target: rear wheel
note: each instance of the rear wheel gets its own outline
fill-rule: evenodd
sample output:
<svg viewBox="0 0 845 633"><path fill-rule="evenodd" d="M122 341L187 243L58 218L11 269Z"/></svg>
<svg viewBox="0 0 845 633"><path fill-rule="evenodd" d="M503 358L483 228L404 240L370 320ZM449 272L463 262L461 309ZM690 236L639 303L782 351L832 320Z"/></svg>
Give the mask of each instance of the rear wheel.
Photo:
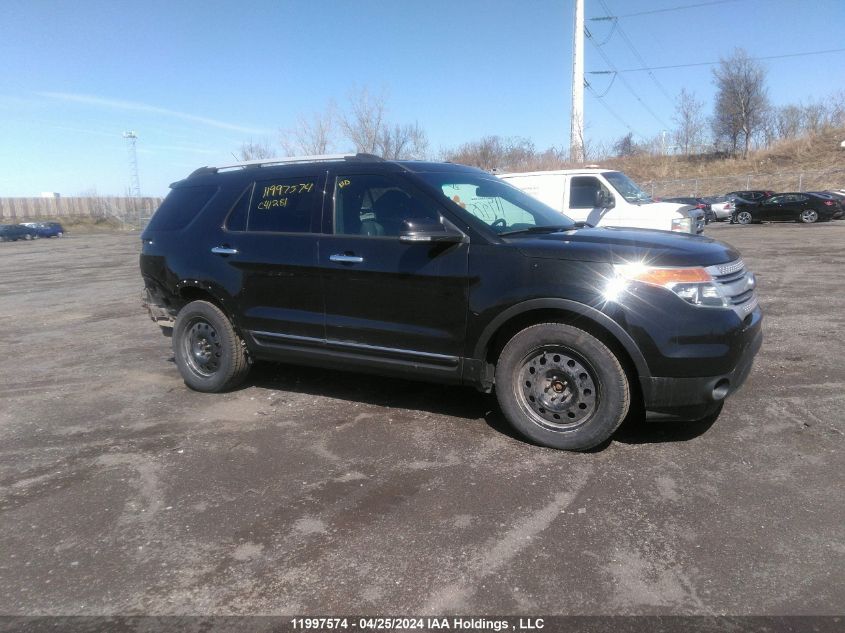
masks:
<svg viewBox="0 0 845 633"><path fill-rule="evenodd" d="M506 345L497 364L495 377L497 398L504 414L512 426L523 435L544 446L568 450L588 450L607 440L623 420L630 406L630 391L627 377L618 359L603 343L588 333L572 326L556 323L533 325L516 334Z"/></svg>
<svg viewBox="0 0 845 633"><path fill-rule="evenodd" d="M235 331L230 320L217 306L205 301L194 301L184 306L180 311L175 322L172 336L174 354L177 366L186 384L194 390L205 392L222 392L233 388L243 381L249 370L249 362L243 342Z"/></svg>
<svg viewBox="0 0 845 633"><path fill-rule="evenodd" d="M802 223L815 223L819 217L818 212L812 209L807 209L802 211L799 218Z"/></svg>
<svg viewBox="0 0 845 633"><path fill-rule="evenodd" d="M751 213L747 211L742 211L736 214L736 221L741 224L750 224L753 220Z"/></svg>

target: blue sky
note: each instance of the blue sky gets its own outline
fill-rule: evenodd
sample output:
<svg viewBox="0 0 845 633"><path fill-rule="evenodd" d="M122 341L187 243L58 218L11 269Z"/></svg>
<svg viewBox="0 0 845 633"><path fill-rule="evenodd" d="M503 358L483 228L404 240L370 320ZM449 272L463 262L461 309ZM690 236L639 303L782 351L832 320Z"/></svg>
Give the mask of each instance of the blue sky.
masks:
<svg viewBox="0 0 845 633"><path fill-rule="evenodd" d="M342 105L352 89L364 87L387 94L391 120L418 123L427 131L433 153L488 134L528 137L539 147L568 146L573 2L566 0L326 0L230 2L214 1L84 1L4 0L0 36L0 196L34 195L47 190L72 195L95 188L100 194L124 194L130 181L123 130L137 131L140 184L143 194L163 195L169 184L201 165L229 162L242 143L251 139L277 141L279 129L292 127L298 116L323 108L331 98ZM641 65L624 39L625 35L649 67L717 60L740 44L754 57L844 48L845 0L739 0L620 18L615 31L611 22L589 21L607 13L622 15L708 2L701 0L586 0L587 25L609 60L619 69ZM587 75L594 89L625 123L620 123L588 92L585 103L587 139L609 143L632 129L639 139L672 127L673 98L683 86L710 105L713 93L710 66L657 71L624 75L635 96L619 78ZM766 61L770 97L774 105L815 100L845 88L845 52ZM607 64L590 41L586 41L586 70L607 70Z"/></svg>

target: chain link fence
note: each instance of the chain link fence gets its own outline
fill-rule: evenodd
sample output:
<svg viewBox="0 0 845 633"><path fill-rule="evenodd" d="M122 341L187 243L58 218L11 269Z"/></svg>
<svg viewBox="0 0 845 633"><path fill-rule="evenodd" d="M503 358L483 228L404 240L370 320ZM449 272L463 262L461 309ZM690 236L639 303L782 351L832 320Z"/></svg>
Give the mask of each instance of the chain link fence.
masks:
<svg viewBox="0 0 845 633"><path fill-rule="evenodd" d="M739 176L720 176L667 180L648 180L638 183L645 192L659 198L684 196L695 197L718 196L732 191L749 190L770 190L776 192L816 191L845 188L845 167L839 169L812 171L776 173L770 174L751 174Z"/></svg>
<svg viewBox="0 0 845 633"><path fill-rule="evenodd" d="M111 197L91 196L85 197L4 198L0 198L0 223L15 223L48 219L64 220L81 219L89 219L94 220L107 219L115 222L125 230L143 230L153 213L161 203L162 199L155 197Z"/></svg>

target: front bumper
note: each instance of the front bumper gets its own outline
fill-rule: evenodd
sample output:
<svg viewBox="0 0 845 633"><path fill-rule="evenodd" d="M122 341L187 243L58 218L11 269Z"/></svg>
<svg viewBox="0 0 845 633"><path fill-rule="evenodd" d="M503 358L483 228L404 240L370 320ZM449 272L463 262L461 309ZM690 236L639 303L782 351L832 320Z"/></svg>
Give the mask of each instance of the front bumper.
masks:
<svg viewBox="0 0 845 633"><path fill-rule="evenodd" d="M762 344L762 321L758 308L753 315L749 315L751 322L743 332L739 342L741 346L735 366L731 370L714 376L692 377L650 377L641 381L646 411L657 416L689 420L698 420L715 411L726 398L741 387L751 372L753 361Z"/></svg>

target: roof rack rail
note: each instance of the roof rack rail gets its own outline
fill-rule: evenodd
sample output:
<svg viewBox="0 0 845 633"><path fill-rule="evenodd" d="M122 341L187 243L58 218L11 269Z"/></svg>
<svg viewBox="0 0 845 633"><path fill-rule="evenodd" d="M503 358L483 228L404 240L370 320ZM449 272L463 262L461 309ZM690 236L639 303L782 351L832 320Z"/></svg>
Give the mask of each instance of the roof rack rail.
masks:
<svg viewBox="0 0 845 633"><path fill-rule="evenodd" d="M382 157L366 153L361 153L353 154L350 153L346 154L327 154L261 159L245 161L213 167L211 166L202 167L191 173L189 177L215 173L224 170L243 168L255 168L267 166L300 163L329 161L356 160L385 161Z"/></svg>

